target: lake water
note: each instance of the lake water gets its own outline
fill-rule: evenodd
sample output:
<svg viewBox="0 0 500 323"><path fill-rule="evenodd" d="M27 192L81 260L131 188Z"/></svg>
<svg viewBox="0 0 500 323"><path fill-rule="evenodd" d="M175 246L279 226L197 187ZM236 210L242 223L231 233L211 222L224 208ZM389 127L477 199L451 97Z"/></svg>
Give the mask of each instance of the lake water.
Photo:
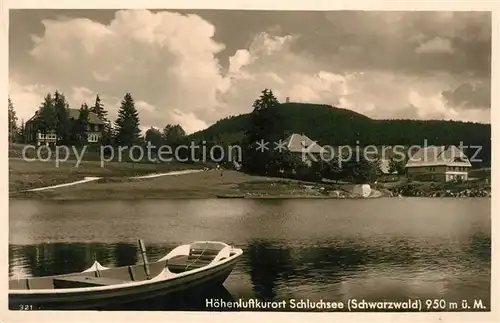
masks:
<svg viewBox="0 0 500 323"><path fill-rule="evenodd" d="M346 301L353 298L371 300L443 299L448 302L480 300L490 308L491 220L490 199L383 198L366 200L290 199L276 200L228 199L113 201L40 201L10 200L10 275L21 272L26 275L41 276L81 271L89 267L95 258L104 266L122 266L141 262L136 239L146 240L149 260L157 260L177 245L199 240L220 240L243 249L243 256L220 290L207 291L209 296L225 299L300 300ZM175 304L151 303L149 309L192 309L207 310L203 301L194 297Z"/></svg>

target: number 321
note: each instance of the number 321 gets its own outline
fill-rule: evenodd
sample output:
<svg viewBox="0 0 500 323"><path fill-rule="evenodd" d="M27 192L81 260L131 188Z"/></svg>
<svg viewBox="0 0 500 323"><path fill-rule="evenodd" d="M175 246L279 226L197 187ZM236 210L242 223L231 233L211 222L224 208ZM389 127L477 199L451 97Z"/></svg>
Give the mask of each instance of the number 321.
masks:
<svg viewBox="0 0 500 323"><path fill-rule="evenodd" d="M19 305L20 310L25 311L29 310L33 310L33 306L31 305L26 305L22 304L24 305Z"/></svg>

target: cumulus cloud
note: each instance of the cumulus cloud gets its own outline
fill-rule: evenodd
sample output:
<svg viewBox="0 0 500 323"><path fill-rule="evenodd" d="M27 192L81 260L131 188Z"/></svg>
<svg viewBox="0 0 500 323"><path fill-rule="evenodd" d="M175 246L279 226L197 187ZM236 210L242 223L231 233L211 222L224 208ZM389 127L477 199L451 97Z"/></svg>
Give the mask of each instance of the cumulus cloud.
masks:
<svg viewBox="0 0 500 323"><path fill-rule="evenodd" d="M437 37L420 44L415 50L415 52L420 54L421 53L446 53L450 54L454 52L454 50L451 42L449 39L439 38L441 37Z"/></svg>
<svg viewBox="0 0 500 323"><path fill-rule="evenodd" d="M175 124L181 124L187 133L192 133L197 131L208 127L208 124L202 120L199 119L195 114L191 112L189 113L185 113L176 109L170 113L171 117Z"/></svg>
<svg viewBox="0 0 500 323"><path fill-rule="evenodd" d="M311 46L302 46L310 40L304 35L257 32L246 45L230 52L222 62L220 53L227 47L221 40L215 40L216 26L197 15L162 11L154 13L146 10L124 10L116 12L110 23L104 23L82 18L58 20L43 20L44 32L33 39L30 57L32 61L30 73L15 73L11 75L10 93L20 117L29 118L47 93L58 89L67 94L71 107L79 107L83 101L92 104L98 92L113 121L124 94L130 91L135 100L143 128L155 127L162 128L169 123L179 123L190 133L204 128L221 118L250 111L253 102L263 88L272 88L280 100L286 100L331 104L366 114L375 118L407 117L455 119L474 118L470 112L480 106L474 101L465 113L463 102L476 100L468 96L475 91L460 85L469 81L471 77L463 73L439 72L418 75L387 67L384 63L394 57L383 57L379 66L354 68L353 59L357 59L360 65L377 57L364 48L362 43L337 43L329 55L315 55ZM454 48L451 40L453 28L443 28L443 36L431 35L428 30L415 31L402 33L393 28L381 28L381 24L406 26L415 24L416 19L407 19L407 14L401 13L390 16L368 14L364 28L355 24L353 19L330 20L363 39L389 39L383 44L397 44L396 39L407 45L408 53L433 51L450 52ZM482 112L477 121L487 120L488 112ZM350 59L350 69L339 68ZM473 79L475 83L485 81L478 77ZM332 46L329 42L321 41L321 45ZM442 19L452 19L447 14Z"/></svg>
<svg viewBox="0 0 500 323"><path fill-rule="evenodd" d="M96 94L91 90L87 88L83 87L73 87L69 99L76 102L87 103L87 105L91 106L93 102L96 98ZM73 107L76 108L78 107Z"/></svg>
<svg viewBox="0 0 500 323"><path fill-rule="evenodd" d="M240 49L233 56L229 58L229 62L230 66L229 71L230 73L235 74L239 73L240 69L244 66L250 63L251 59L251 57L249 51L244 49Z"/></svg>
<svg viewBox="0 0 500 323"><path fill-rule="evenodd" d="M443 91L442 94L446 100L449 105L455 106L467 109L490 109L491 87L491 82L468 82L461 84L451 91Z"/></svg>
<svg viewBox="0 0 500 323"><path fill-rule="evenodd" d="M53 88L48 87L44 85L39 84L25 85L20 83L16 81L11 78L9 84L9 95L15 107L15 109L19 119L26 121L33 115L35 110L41 105L43 98L47 92L52 92Z"/></svg>

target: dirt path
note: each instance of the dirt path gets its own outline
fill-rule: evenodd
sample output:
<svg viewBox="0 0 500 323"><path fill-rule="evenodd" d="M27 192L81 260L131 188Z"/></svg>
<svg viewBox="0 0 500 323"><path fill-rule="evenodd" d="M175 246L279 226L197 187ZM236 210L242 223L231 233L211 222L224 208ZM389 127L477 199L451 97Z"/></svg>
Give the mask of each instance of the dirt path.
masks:
<svg viewBox="0 0 500 323"><path fill-rule="evenodd" d="M31 192L40 191L65 187L77 185L99 180L102 177L85 177L84 179L68 183L61 184L38 188L27 190L25 191ZM198 169L192 169L190 170L174 171L170 172L150 174L146 175L129 177L131 179L142 179L155 178L165 176L171 176L188 174L195 173L203 171Z"/></svg>
<svg viewBox="0 0 500 323"><path fill-rule="evenodd" d="M146 175L138 176L131 177L131 179L143 179L160 177L165 176L170 176L179 175L195 173L204 171L203 170L195 169L191 169L193 170L189 170L175 171L162 173L150 174Z"/></svg>
<svg viewBox="0 0 500 323"><path fill-rule="evenodd" d="M26 190L30 192L47 190L57 188L71 186L86 183L100 179L100 177L86 177L82 180L56 185L45 187L37 188L28 190Z"/></svg>

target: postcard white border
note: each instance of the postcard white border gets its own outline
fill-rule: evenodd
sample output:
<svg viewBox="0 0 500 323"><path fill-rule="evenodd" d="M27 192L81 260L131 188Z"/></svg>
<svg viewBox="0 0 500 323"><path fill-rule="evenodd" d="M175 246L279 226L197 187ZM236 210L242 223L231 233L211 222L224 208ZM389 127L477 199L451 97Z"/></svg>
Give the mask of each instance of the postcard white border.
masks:
<svg viewBox="0 0 500 323"><path fill-rule="evenodd" d="M0 0L2 33L1 37L2 73L0 80L2 88L0 100L7 103L8 87L8 30L9 22L8 9L118 9L146 8L151 9L236 9L259 10L308 10L312 11L333 10L377 10L408 11L412 10L425 11L492 11L492 104L491 113L492 135L492 258L491 281L492 286L491 304L500 304L499 293L499 222L495 211L499 204L499 197L496 193L500 174L493 165L497 158L496 152L499 147L500 139L495 140L500 133L494 126L500 119L500 102L498 93L493 89L500 89L499 74L499 13L500 1L420 1L330 0L284 0L280 1L250 0L243 1L219 0L208 1L204 0L88 0L84 1L64 0ZM0 267L5 268L0 280L0 322L106 322L110 321L127 322L196 322L200 321L227 322L254 322L258 320L297 322L309 319L318 322L344 321L355 322L376 320L382 322L394 321L415 322L500 322L499 306L488 313L269 313L260 312L222 313L192 312L82 312L77 311L55 312L23 312L7 310L8 273L8 243L9 239L8 210L8 127L2 127L0 142L0 150L6 154L1 160L2 175L4 179L1 183L3 212L0 239ZM7 125L7 112L0 116L2 123Z"/></svg>

